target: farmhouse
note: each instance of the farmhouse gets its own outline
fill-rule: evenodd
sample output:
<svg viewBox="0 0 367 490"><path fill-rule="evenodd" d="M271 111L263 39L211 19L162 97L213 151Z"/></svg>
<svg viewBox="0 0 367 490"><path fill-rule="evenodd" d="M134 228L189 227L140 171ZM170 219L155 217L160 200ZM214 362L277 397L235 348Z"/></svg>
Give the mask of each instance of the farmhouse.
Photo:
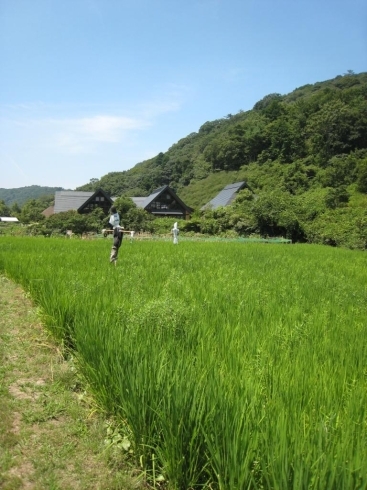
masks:
<svg viewBox="0 0 367 490"><path fill-rule="evenodd" d="M172 217L180 219L189 219L193 210L184 203L169 186L165 185L155 190L147 197L133 197L131 198L137 207L141 208L154 215L154 216L167 217Z"/></svg>
<svg viewBox="0 0 367 490"><path fill-rule="evenodd" d="M88 213L99 207L103 210L106 215L107 215L116 197L111 197L100 188L94 192L74 191L59 191L55 192L55 204L42 212L46 217L57 213L74 210L82 214ZM175 193L168 185L155 190L148 197L132 197L133 202L139 207L156 216L166 216L184 219L189 219L193 209L187 206Z"/></svg>
<svg viewBox="0 0 367 490"><path fill-rule="evenodd" d="M47 217L54 214L71 210L74 210L81 214L89 213L98 207L102 208L105 214L108 214L110 208L114 200L100 188L94 192L72 191L55 191L55 204L41 212Z"/></svg>
<svg viewBox="0 0 367 490"><path fill-rule="evenodd" d="M214 198L201 208L201 210L210 209L215 209L219 207L224 207L232 203L236 197L239 191L245 188L249 188L246 182L238 182L231 184L227 185L224 189L217 194Z"/></svg>

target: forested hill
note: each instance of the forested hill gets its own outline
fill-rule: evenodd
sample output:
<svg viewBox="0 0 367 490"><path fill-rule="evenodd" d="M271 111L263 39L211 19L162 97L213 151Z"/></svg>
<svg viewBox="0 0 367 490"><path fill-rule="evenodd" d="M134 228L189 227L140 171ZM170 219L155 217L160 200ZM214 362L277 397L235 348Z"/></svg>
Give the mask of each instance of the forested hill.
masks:
<svg viewBox="0 0 367 490"><path fill-rule="evenodd" d="M367 189L367 73L349 73L331 80L303 86L286 95L273 93L266 96L255 104L252 110L240 112L217 120L205 122L199 130L181 139L166 152L139 164L127 171L110 173L83 186L78 190L93 190L100 187L112 195L148 195L152 189L168 184L175 189L188 205L196 208L206 203L227 183L245 179L255 192L278 189L294 195L303 193L313 188L328 187L344 192L346 186L354 184L364 193Z"/></svg>
<svg viewBox="0 0 367 490"><path fill-rule="evenodd" d="M10 189L0 188L0 201L3 200L6 206L10 206L16 203L21 206L26 202L32 199L38 199L41 197L49 196L53 199L56 191L63 190L63 187L51 187L43 186L34 185L23 187Z"/></svg>

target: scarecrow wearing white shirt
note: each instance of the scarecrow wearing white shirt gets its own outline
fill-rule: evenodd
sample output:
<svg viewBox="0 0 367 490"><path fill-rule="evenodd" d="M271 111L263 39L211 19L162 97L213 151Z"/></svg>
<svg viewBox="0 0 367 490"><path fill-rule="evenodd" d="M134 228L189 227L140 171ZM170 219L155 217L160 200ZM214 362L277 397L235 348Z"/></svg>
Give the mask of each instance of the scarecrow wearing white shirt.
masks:
<svg viewBox="0 0 367 490"><path fill-rule="evenodd" d="M124 227L120 225L120 217L115 206L111 207L111 208L111 214L109 222L110 225L113 229L113 244L111 249L110 258L110 263L114 263L116 267L119 249L122 243L123 237Z"/></svg>
<svg viewBox="0 0 367 490"><path fill-rule="evenodd" d="M114 229L116 227L120 225L120 217L115 206L112 206L111 209L110 213L111 213L109 221L110 226Z"/></svg>
<svg viewBox="0 0 367 490"><path fill-rule="evenodd" d="M175 222L172 230L171 231L173 235L173 242L174 244L178 244L178 238L179 230L177 226L177 222Z"/></svg>
<svg viewBox="0 0 367 490"><path fill-rule="evenodd" d="M124 235L124 233L130 233L130 240L131 242L135 232L129 230L125 230L123 226L120 225L120 217L115 206L111 207L109 223L113 231L113 244L111 249L110 258L110 263L117 264L118 253L121 246Z"/></svg>

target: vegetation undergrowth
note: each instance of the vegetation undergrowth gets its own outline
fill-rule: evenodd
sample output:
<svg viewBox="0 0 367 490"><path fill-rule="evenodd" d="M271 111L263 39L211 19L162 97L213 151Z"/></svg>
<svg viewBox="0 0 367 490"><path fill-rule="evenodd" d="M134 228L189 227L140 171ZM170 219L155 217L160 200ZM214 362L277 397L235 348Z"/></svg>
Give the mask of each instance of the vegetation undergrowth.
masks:
<svg viewBox="0 0 367 490"><path fill-rule="evenodd" d="M71 241L56 239L2 237L0 244L0 268L28 290L43 312L43 320L57 338L71 346L98 403L118 420L121 441L138 464L145 466L153 486L164 485L171 489L207 488L228 489L286 489L365 488L367 484L367 407L366 373L367 337L365 317L366 295L366 257L364 253L321 246L182 242L177 247L167 242L124 242L116 268L108 265L109 241Z"/></svg>

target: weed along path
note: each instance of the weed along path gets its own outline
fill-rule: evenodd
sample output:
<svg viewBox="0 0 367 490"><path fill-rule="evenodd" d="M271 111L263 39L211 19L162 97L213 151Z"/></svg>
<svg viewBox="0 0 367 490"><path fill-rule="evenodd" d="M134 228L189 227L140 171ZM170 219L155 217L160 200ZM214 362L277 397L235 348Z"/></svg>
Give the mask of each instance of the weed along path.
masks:
<svg viewBox="0 0 367 490"><path fill-rule="evenodd" d="M1 490L13 490L17 489L36 490L138 489L143 487L142 479L133 476L134 471L118 452L117 448L106 442L107 424L83 389L72 359L65 359L61 350L40 324L36 309L20 288L0 274L0 484Z"/></svg>

